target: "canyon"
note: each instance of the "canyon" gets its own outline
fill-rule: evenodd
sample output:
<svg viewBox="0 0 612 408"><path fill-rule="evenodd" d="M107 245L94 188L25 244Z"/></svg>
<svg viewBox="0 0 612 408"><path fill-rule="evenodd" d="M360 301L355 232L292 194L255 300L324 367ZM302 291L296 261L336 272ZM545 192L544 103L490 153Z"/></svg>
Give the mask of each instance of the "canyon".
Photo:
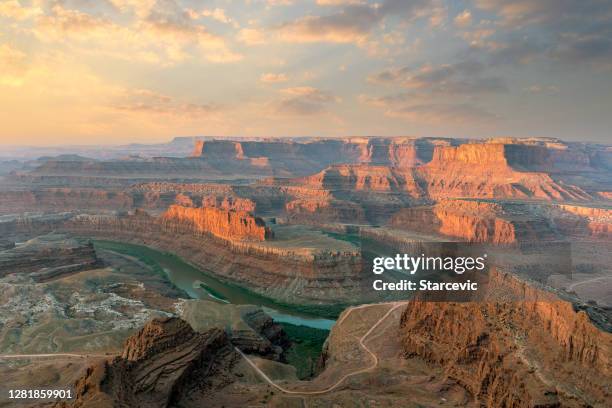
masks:
<svg viewBox="0 0 612 408"><path fill-rule="evenodd" d="M345 310L329 335L322 356L322 371L312 382L297 381L277 363L265 364L253 352L241 351L223 330L206 328L195 331L184 321L174 318L153 320L126 341L121 355L90 367L76 383L77 399L69 406L90 407L99 402L142 404L142 399L158 393L154 402L160 406L197 406L205 401L213 401L231 407L263 400L268 407L292 406L298 401L309 404L330 405L371 398L393 407L406 406L406 397L413 403L429 406L443 406L449 403L462 406L525 406L603 407L608 405L612 398L609 388L612 335L600 331L591 324L584 312L575 312L570 304L551 294L499 271L491 271L489 297L483 303L433 303L421 299L393 304L365 305ZM168 360L173 360L173 370L166 374ZM267 375L268 383L262 383L256 376ZM275 392L270 392L270 384L279 385ZM126 383L137 391L126 392ZM203 348L210 347L203 356Z"/></svg>
<svg viewBox="0 0 612 408"><path fill-rule="evenodd" d="M349 137L343 138L249 139L181 138L167 144L87 152L87 158L75 152L11 162L0 178L0 352L21 359L19 364L7 364L0 355L0 374L24 382L30 372L57 372L56 385L75 384L77 399L56 406L92 407L108 405L143 406L325 406L378 403L385 406L602 407L610 405L612 242L612 150L611 146L538 138L467 139L391 137ZM407 252L439 255L450 251L489 254L488 275L466 276L480 281L479 295L464 302L426 298L427 293L396 297L372 292L372 256ZM297 376L296 347L278 319L288 318L302 323L310 319L336 319L322 349L309 350L309 376ZM192 270L181 282L161 257L178 260ZM33 355L58 354L41 365ZM392 281L406 278L395 271L384 275Z"/></svg>

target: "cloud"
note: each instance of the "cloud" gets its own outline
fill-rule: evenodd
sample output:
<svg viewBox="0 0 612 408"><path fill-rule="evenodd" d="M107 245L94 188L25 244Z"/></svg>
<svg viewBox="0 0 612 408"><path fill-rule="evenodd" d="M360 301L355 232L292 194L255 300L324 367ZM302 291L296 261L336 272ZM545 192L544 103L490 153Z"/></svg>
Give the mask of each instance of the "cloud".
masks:
<svg viewBox="0 0 612 408"><path fill-rule="evenodd" d="M316 0L316 4L320 6L339 6L348 5L362 4L366 3L362 0Z"/></svg>
<svg viewBox="0 0 612 408"><path fill-rule="evenodd" d="M509 65L526 64L532 62L534 59L542 57L545 55L547 47L545 44L539 42L534 38L521 38L517 39L513 38L503 42L490 42L480 49L485 51L484 57L489 64L494 65ZM478 46L474 49L479 50Z"/></svg>
<svg viewBox="0 0 612 408"><path fill-rule="evenodd" d="M288 95L277 104L277 112L303 116L306 115L312 115L322 113L329 104L338 102L340 100L329 92L320 90L312 87L294 87L281 90L281 93Z"/></svg>
<svg viewBox="0 0 612 408"><path fill-rule="evenodd" d="M534 41L534 34L539 40L539 52L562 62L577 64L590 64L597 67L612 68L612 2L603 0L540 0L536 1L526 0L475 0L476 6L483 10L493 13L499 18L502 26L508 31L517 32L528 27L533 27L535 32L529 40Z"/></svg>
<svg viewBox="0 0 612 408"><path fill-rule="evenodd" d="M237 39L239 41L249 45L260 45L266 43L266 36L263 30L252 28L243 28L238 32Z"/></svg>
<svg viewBox="0 0 612 408"><path fill-rule="evenodd" d="M496 33L495 29L488 27L482 27L480 28L476 28L472 30L464 31L460 33L460 36L473 47L478 48L495 48L491 43L488 43L488 39Z"/></svg>
<svg viewBox="0 0 612 408"><path fill-rule="evenodd" d="M280 31L281 38L285 41L292 42L335 42L340 43L359 42L364 40L376 23L380 21L381 17L380 13L374 8L369 6L351 6L344 9L339 13L327 16L306 16L281 26Z"/></svg>
<svg viewBox="0 0 612 408"><path fill-rule="evenodd" d="M58 4L51 8L51 13L39 16L36 20L34 32L41 40L61 40L68 36L79 37L84 40L92 39L93 37L104 38L108 33L116 30L120 30L120 27L107 18L98 17L73 9L67 9Z"/></svg>
<svg viewBox="0 0 612 408"><path fill-rule="evenodd" d="M610 19L611 3L604 0L540 0L536 1L526 0L474 0L475 5L479 8L494 13L499 16L504 24L508 26L538 24L545 24L559 27L564 25L568 28L575 23L582 22L582 24L588 23L590 19Z"/></svg>
<svg viewBox="0 0 612 408"><path fill-rule="evenodd" d="M157 4L157 0L107 0L115 9L121 13L134 13L138 17L143 18L147 16Z"/></svg>
<svg viewBox="0 0 612 408"><path fill-rule="evenodd" d="M417 18L429 15L432 1L426 0L414 0L410 1L398 0L387 0L381 3L373 5L367 4L348 4L335 13L322 16L307 16L282 24L278 29L282 40L290 42L321 42L344 43L363 43L377 24L381 22L386 16L393 15L407 21L411 21Z"/></svg>
<svg viewBox="0 0 612 408"><path fill-rule="evenodd" d="M498 116L488 111L473 104L467 103L441 103L430 101L424 101L418 96L411 93L400 93L379 97L374 97L363 95L359 97L360 102L384 109L385 116L404 119L419 124L433 124L438 125L442 123L463 124L474 124L488 122L498 118Z"/></svg>
<svg viewBox="0 0 612 408"><path fill-rule="evenodd" d="M556 57L565 62L578 63L582 63L587 62L599 68L612 69L612 38L600 35L586 35L584 36L572 36L564 41L556 47L552 54Z"/></svg>
<svg viewBox="0 0 612 408"><path fill-rule="evenodd" d="M206 17L210 17L218 21L223 23L228 24L232 22L232 19L226 16L225 10L220 8L216 8L212 10L203 10L201 14L201 15Z"/></svg>
<svg viewBox="0 0 612 408"><path fill-rule="evenodd" d="M266 0L266 4L269 6L288 6L293 4L293 0Z"/></svg>
<svg viewBox="0 0 612 408"><path fill-rule="evenodd" d="M17 0L6 0L0 3L0 16L8 18L15 20L20 21L26 20L37 16L42 14L43 10L35 5L30 7L21 5L21 3Z"/></svg>
<svg viewBox="0 0 612 408"><path fill-rule="evenodd" d="M532 85L532 86L524 88L523 91L527 93L534 94L556 94L560 91L559 87L552 85Z"/></svg>
<svg viewBox="0 0 612 408"><path fill-rule="evenodd" d="M474 125L477 123L488 122L500 118L486 110L476 106L468 104L456 104L444 103L442 104L425 104L404 106L396 109L389 109L385 114L391 117L397 117L419 123L428 124L452 123L453 124L467 124Z"/></svg>
<svg viewBox="0 0 612 408"><path fill-rule="evenodd" d="M151 115L162 115L197 118L198 117L205 117L219 111L219 107L208 104L200 104L180 101L175 98L146 89L137 89L135 90L126 90L121 101L114 103L111 107L117 110L132 113Z"/></svg>
<svg viewBox="0 0 612 408"><path fill-rule="evenodd" d="M472 15L470 11L468 10L464 10L464 11L457 15L453 20L455 25L461 28L464 28L470 26L472 22Z"/></svg>
<svg viewBox="0 0 612 408"><path fill-rule="evenodd" d="M507 89L505 82L499 77L483 75L486 68L482 63L474 61L464 61L452 64L432 65L425 65L415 69L407 67L385 70L369 77L369 81L373 83L396 85L424 93L438 95L476 94L502 92Z"/></svg>
<svg viewBox="0 0 612 408"><path fill-rule="evenodd" d="M283 73L265 73L267 74L262 74L260 78L260 81L266 83L274 83L285 82L289 79L287 75Z"/></svg>
<svg viewBox="0 0 612 408"><path fill-rule="evenodd" d="M212 33L204 26L193 21L187 9L183 9L172 1L164 1L162 5L157 4L146 13L148 3L129 1L115 5L120 10L137 10L139 16L128 22L117 23L108 16L100 16L73 9L66 8L58 3L51 7L46 14L37 17L34 22L33 32L42 42L53 42L69 44L74 47L81 47L82 52L89 54L97 53L104 56L150 63L169 65L179 62L191 57L200 57L214 63L227 63L241 60L243 56L229 49L223 37Z"/></svg>
<svg viewBox="0 0 612 408"><path fill-rule="evenodd" d="M231 24L235 29L240 27L239 23L227 15L225 10L221 8L215 8L213 9L205 9L200 12L192 9L187 9L186 11L190 18L196 20L202 17L210 18L224 24Z"/></svg>

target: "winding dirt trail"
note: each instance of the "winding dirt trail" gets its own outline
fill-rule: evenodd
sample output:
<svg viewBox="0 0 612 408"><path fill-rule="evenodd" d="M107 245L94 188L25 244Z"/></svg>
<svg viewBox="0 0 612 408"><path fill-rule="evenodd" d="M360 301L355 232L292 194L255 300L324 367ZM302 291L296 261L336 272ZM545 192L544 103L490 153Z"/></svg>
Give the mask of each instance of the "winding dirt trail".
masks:
<svg viewBox="0 0 612 408"><path fill-rule="evenodd" d="M335 324L340 325L353 311L361 309L379 306L392 305L389 309L381 318L376 321L364 335L359 338L359 346L368 353L371 358L372 363L367 367L350 372L346 374L330 386L321 390L313 391L308 391L290 390L278 384L269 377L248 357L239 349L234 346L235 351L240 354L251 367L270 385L283 393L295 395L318 395L327 393L337 388L347 379L353 376L373 370L378 366L379 362L378 357L366 346L365 341L378 326L390 315L397 309L408 302L390 302L386 303L369 304L353 307ZM110 357L106 354L84 353L47 353L45 354L8 354L0 355L0 359L40 358L57 357L88 358L89 357Z"/></svg>
<svg viewBox="0 0 612 408"><path fill-rule="evenodd" d="M359 344L371 357L373 361L370 366L347 373L332 385L324 389L315 391L306 391L290 390L278 384L271 379L252 361L241 351L237 347L233 347L261 377L269 384L283 393L295 395L318 395L327 393L339 387L346 379L359 374L370 371L376 368L379 362L378 358L364 343L367 337L392 313L398 308L406 304L408 302L389 302L391 303L368 304L355 307L350 309L336 324L340 324L355 310L371 307L391 304L392 306L359 340Z"/></svg>
<svg viewBox="0 0 612 408"><path fill-rule="evenodd" d="M568 291L574 290L577 286L579 286L593 282L595 282L605 280L612 280L612 276L606 276L604 277L598 277L582 281L577 282L570 285L567 288Z"/></svg>

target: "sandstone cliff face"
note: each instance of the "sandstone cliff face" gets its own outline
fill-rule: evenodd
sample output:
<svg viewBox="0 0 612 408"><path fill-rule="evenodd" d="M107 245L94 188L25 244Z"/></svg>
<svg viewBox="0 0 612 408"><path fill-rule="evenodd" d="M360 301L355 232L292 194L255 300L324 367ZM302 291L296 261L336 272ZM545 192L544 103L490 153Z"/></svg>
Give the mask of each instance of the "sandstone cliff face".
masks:
<svg viewBox="0 0 612 408"><path fill-rule="evenodd" d="M256 203L251 199L232 196L206 196L202 198L202 207L214 207L229 211L249 212L252 213L256 210Z"/></svg>
<svg viewBox="0 0 612 408"><path fill-rule="evenodd" d="M328 198L311 198L309 199L299 199L291 201L286 204L285 209L291 222L322 223L327 221L334 222L359 223L365 223L365 212L362 207L355 203L348 201L336 200Z"/></svg>
<svg viewBox="0 0 612 408"><path fill-rule="evenodd" d="M182 225L151 216L141 210L132 215L119 216L101 215L78 215L66 221L58 229L73 233L78 236L94 237L136 243L171 252L208 271L213 272L219 278L248 288L262 295L294 304L310 304L347 303L353 298L363 279L361 259L358 251L345 252L305 247L288 247L275 241L229 240L206 233L194 232L191 224Z"/></svg>
<svg viewBox="0 0 612 408"><path fill-rule="evenodd" d="M187 231L197 234L211 234L217 237L232 241L236 240L240 241L247 240L263 241L273 237L272 231L266 227L263 220L244 211L231 211L215 208L206 207L202 208L183 207L178 205L173 205L160 217L160 221L163 228L167 230L176 232Z"/></svg>
<svg viewBox="0 0 612 408"><path fill-rule="evenodd" d="M504 152L508 160L508 164L515 168L531 171L560 172L569 171L573 172L578 171L609 170L612 157L612 153L609 149L602 146L582 146L577 144L553 143L532 144L518 143L516 142L505 144Z"/></svg>
<svg viewBox="0 0 612 408"><path fill-rule="evenodd" d="M504 144L496 143L480 144L465 144L457 147L445 146L435 148L432 161L418 169L418 176L421 180L429 196L434 199L451 198L509 198L555 200L561 201L570 200L578 201L591 200L591 196L579 187L554 180L546 173L518 171L511 166L506 155L506 148Z"/></svg>
<svg viewBox="0 0 612 408"><path fill-rule="evenodd" d="M416 197L422 197L423 193L410 171L407 172L385 166L355 165L339 165L330 167L321 172L297 181L311 188L326 189L332 191L348 191L401 192Z"/></svg>
<svg viewBox="0 0 612 408"><path fill-rule="evenodd" d="M196 406L201 395L221 388L234 381L231 371L238 358L224 331L220 329L212 329L203 333L195 333L188 324L177 318L153 319L137 333L128 339L121 357L91 366L86 373L75 385L75 400L58 404L63 407L100 407L104 406L147 407Z"/></svg>
<svg viewBox="0 0 612 408"><path fill-rule="evenodd" d="M192 157L203 157L219 159L233 159L240 160L245 158L243 147L241 142L236 142L225 140L216 140L214 141L196 141L192 155Z"/></svg>
<svg viewBox="0 0 612 408"><path fill-rule="evenodd" d="M517 239L515 225L508 220L503 218L503 211L499 205L493 203L459 200L445 200L431 207L410 208L401 210L391 218L389 225L395 228L432 233L437 233L451 237L460 238L469 242L483 242L499 244L508 244L515 243Z"/></svg>
<svg viewBox="0 0 612 408"><path fill-rule="evenodd" d="M311 171L339 163L358 163L399 167L413 167L429 161L431 157L434 140L409 138L350 138L340 139L315 140L304 142L296 142L276 140L272 141L237 141L223 140L197 141L192 156L209 160L259 160L266 159L271 164L282 164L287 165L287 169L297 169L298 164L295 160L311 164Z"/></svg>
<svg viewBox="0 0 612 408"><path fill-rule="evenodd" d="M446 303L414 301L409 304L402 317L401 324L405 356L418 356L435 365L443 367L448 376L463 384L480 404L489 407L578 406L608 406L612 401L609 386L612 376L612 335L601 331L591 324L585 312L575 312L571 304L509 276L493 270L488 286L489 297L480 303Z"/></svg>
<svg viewBox="0 0 612 408"><path fill-rule="evenodd" d="M432 159L430 163L432 167L446 167L456 165L468 165L481 166L488 170L497 167L497 170L505 170L508 165L505 155L505 146L502 144L466 144L455 147L453 146L438 146L434 149Z"/></svg>
<svg viewBox="0 0 612 408"><path fill-rule="evenodd" d="M544 203L526 203L447 199L430 206L423 206L403 209L394 214L389 221L389 225L397 229L444 235L469 242L479 242L497 244L511 244L531 242L554 241L562 238L561 233L566 236L585 236L583 219L570 218L571 222L568 223L568 217L562 217L552 209L557 208L554 204ZM565 221L566 229L559 227ZM579 224L580 228L575 227Z"/></svg>

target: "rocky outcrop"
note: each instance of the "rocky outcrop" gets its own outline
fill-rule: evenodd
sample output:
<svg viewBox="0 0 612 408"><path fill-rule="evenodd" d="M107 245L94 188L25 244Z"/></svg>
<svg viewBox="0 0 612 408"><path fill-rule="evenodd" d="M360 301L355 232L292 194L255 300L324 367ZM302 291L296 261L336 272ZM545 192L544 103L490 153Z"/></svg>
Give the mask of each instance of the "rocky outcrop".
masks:
<svg viewBox="0 0 612 408"><path fill-rule="evenodd" d="M231 241L262 241L273 238L273 233L271 229L266 227L265 223L261 218L255 217L248 212L227 210L211 207L193 208L173 205L161 216L159 221L164 229L174 232L190 232L196 234L211 234L217 237Z"/></svg>
<svg viewBox="0 0 612 408"><path fill-rule="evenodd" d="M202 207L214 207L229 211L233 211L248 212L253 213L256 209L256 203L252 200L247 198L243 198L234 196L206 196L202 198Z"/></svg>
<svg viewBox="0 0 612 408"><path fill-rule="evenodd" d="M513 244L519 242L529 242L558 239L556 232L549 217L545 216L547 207L543 205L457 199L455 200L443 200L431 206L425 206L403 209L397 212L389 221L389 226L404 230L438 234L470 242L501 244Z"/></svg>
<svg viewBox="0 0 612 408"><path fill-rule="evenodd" d="M578 201L591 200L591 196L578 186L567 184L560 180L556 181L549 174L542 172L518 171L512 167L506 154L506 145L501 143L473 143L457 146L435 146L432 161L418 168L418 178L431 199L456 198L508 198L554 200L560 201L571 200Z"/></svg>
<svg viewBox="0 0 612 408"><path fill-rule="evenodd" d="M337 163L357 163L381 165L400 167L412 167L430 161L434 144L445 142L440 140L430 139L402 138L348 138L344 139L330 139L312 140L300 142L285 140L262 140L258 141L244 140L240 141L228 140L197 141L191 157L214 161L219 160L260 160L264 158L273 166L282 164L289 170L293 171L302 169L299 162L312 164L312 168L322 168Z"/></svg>
<svg viewBox="0 0 612 408"><path fill-rule="evenodd" d="M0 278L10 274L27 274L36 281L45 281L65 274L93 268L100 265L93 247L92 243L81 243L67 236L60 234L49 234L32 239L18 246L14 246L0 251Z"/></svg>
<svg viewBox="0 0 612 408"><path fill-rule="evenodd" d="M403 314L400 327L405 357L417 356L445 370L446 375L463 385L481 405L489 407L580 406L608 406L612 401L608 385L612 379L612 335L596 328L584 312L576 312L571 304L504 273L493 270L488 283L487 296L482 302L458 303L445 303L417 300L410 303Z"/></svg>
<svg viewBox="0 0 612 408"><path fill-rule="evenodd" d="M332 166L316 174L296 181L311 188L326 189L333 192L344 191L351 191L355 192L362 191L385 192L400 192L416 198L423 197L423 192L417 183L411 171L405 171L385 166L357 165L339 165L337 166Z"/></svg>
<svg viewBox="0 0 612 408"><path fill-rule="evenodd" d="M281 325L273 321L271 317L263 311L261 307L250 305L240 305L203 300L195 300L182 300L179 305L180 317L188 323L195 331L204 332L215 327L224 327L230 339L231 343L245 353L253 354L277 361L283 360L285 350L290 347L289 340Z"/></svg>
<svg viewBox="0 0 612 408"><path fill-rule="evenodd" d="M197 333L185 322L176 318L153 319L139 331L127 340L122 355L110 361L105 361L89 367L84 376L75 383L75 400L58 404L62 407L90 407L113 406L147 407L195 406L202 394L220 389L234 381L232 369L239 357L233 348L225 332L220 329L212 329L202 333Z"/></svg>
<svg viewBox="0 0 612 408"><path fill-rule="evenodd" d="M242 320L253 330L232 330L231 339L233 344L246 353L262 355L277 360L282 360L284 351L290 347L290 342L288 338L280 325L274 322L273 319L259 308L254 308L251 310L245 310L242 314Z"/></svg>
<svg viewBox="0 0 612 408"><path fill-rule="evenodd" d="M291 222L318 223L322 223L327 221L332 222L361 223L366 222L364 209L359 205L350 201L338 200L327 198L312 198L310 199L299 199L288 202L285 207L288 217Z"/></svg>
<svg viewBox="0 0 612 408"><path fill-rule="evenodd" d="M497 244L509 244L517 242L515 227L510 221L503 218L503 210L499 204L472 201L458 200L447 200L430 207L421 207L404 209L395 214L390 220L389 225L395 228L425 232L437 233L471 242L485 242Z"/></svg>

